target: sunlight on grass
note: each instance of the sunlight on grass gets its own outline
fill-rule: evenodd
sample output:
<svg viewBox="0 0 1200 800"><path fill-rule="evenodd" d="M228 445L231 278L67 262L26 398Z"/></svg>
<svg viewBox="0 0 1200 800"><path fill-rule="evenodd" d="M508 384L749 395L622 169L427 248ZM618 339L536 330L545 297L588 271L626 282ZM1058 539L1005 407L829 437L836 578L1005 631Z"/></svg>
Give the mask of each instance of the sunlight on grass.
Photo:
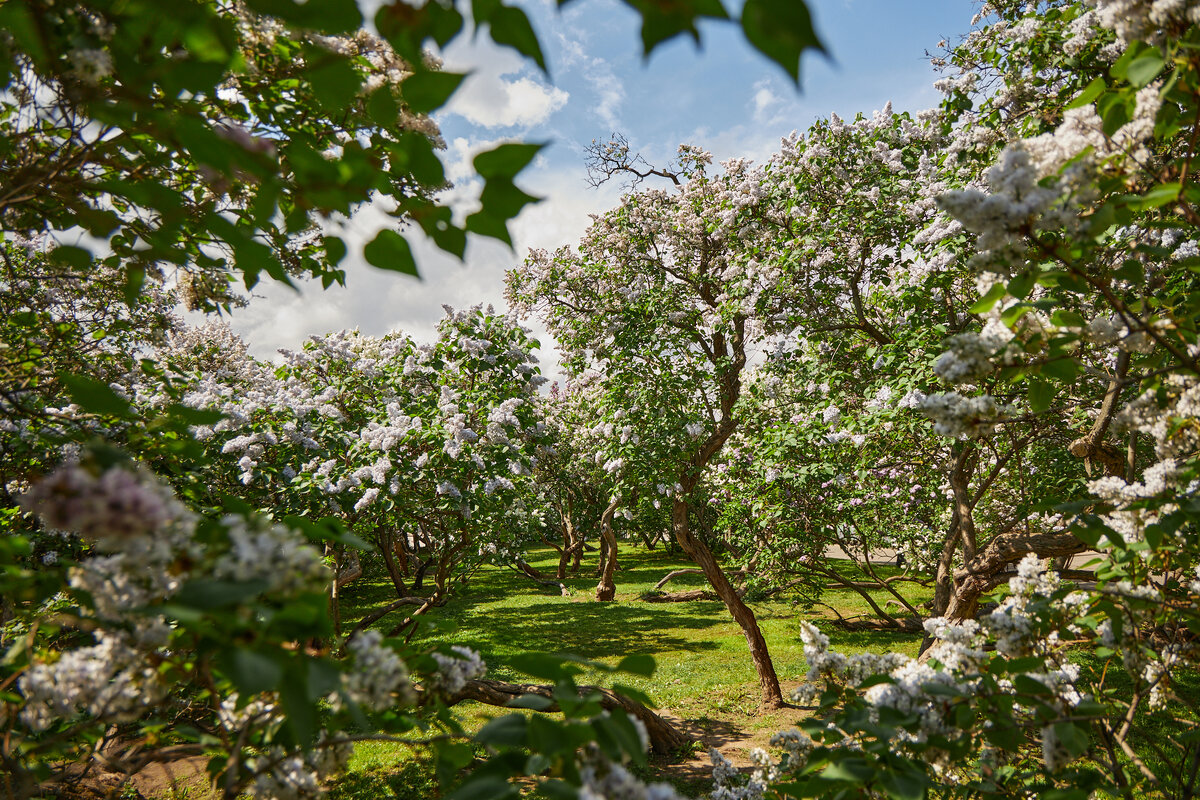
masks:
<svg viewBox="0 0 1200 800"><path fill-rule="evenodd" d="M807 713L797 708L763 714L759 706L759 685L743 635L721 602L651 603L638 599L671 570L694 566L680 554L629 548L621 551L615 602L594 602L594 566L565 581L571 595L566 597L508 568L486 567L446 606L431 611L414 641L420 645L459 644L479 650L489 667L489 678L529 682L531 678L510 666L514 655L530 652L570 653L614 665L629 654L649 654L658 662L655 674L648 678L623 674L616 680L644 692L678 719L693 722L703 731L762 744L773 732L793 725ZM802 681L807 669L799 634L801 621L815 621L830 637L835 647L847 653L896 651L916 655L920 636L876 631L846 632L831 625L832 612L822 607L804 608L785 597L750 603L760 623L785 693ZM418 775L408 750L394 745L373 745L355 757L352 769L356 788L342 786L340 797L364 797L377 791L392 796L393 773L400 770L412 780ZM384 575L369 575L346 588L342 618L351 625L372 609L394 597L391 583ZM854 591L830 591L824 599L846 617L869 613L868 605ZM474 730L505 710L466 702L457 708L468 730ZM548 548L529 553L529 564L553 575L558 555ZM705 587L702 575L685 575L672 581L670 590ZM386 631L412 609L403 609L375 624ZM906 585L906 597L915 602L927 600L928 592ZM604 676L584 674L582 681L602 681Z"/></svg>

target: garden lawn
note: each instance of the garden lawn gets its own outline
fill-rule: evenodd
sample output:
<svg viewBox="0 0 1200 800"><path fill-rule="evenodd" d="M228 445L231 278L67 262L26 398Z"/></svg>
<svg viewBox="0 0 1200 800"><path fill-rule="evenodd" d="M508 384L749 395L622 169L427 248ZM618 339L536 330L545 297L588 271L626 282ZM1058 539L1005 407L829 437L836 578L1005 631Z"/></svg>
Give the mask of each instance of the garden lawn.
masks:
<svg viewBox="0 0 1200 800"><path fill-rule="evenodd" d="M513 656L529 652L574 654L615 666L625 655L653 655L658 667L650 678L622 674L615 680L643 691L692 735L719 749L736 763L745 763L751 747L763 746L773 732L791 727L806 715L804 710L760 711L758 682L742 633L721 602L650 603L638 599L671 570L693 566L683 555L625 545L620 552L616 601L602 604L594 601L595 565L586 563L579 576L564 581L571 594L565 597L510 568L486 566L443 607L431 610L413 640L418 645L460 644L478 650L489 667L488 677L523 682L541 682L510 667ZM845 632L828 623L833 613L821 607L803 608L786 596L752 603L786 694L801 682L807 670L800 638L800 623L817 622L836 649L847 653L900 651L915 656L921 636L877 631ZM409 755L401 747L381 746L362 751L344 788L349 796L365 797L364 789L404 797L395 778L403 772L405 786L414 781ZM352 627L363 615L396 597L387 576L368 574L345 589L342 612L344 629ZM696 757L706 762L707 746L690 755L691 766L656 765L684 789L694 792L706 776ZM854 592L829 590L822 599L848 617L869 612L865 603ZM457 708L470 731L507 710L466 702ZM548 548L528 553L529 564L549 575L555 573L557 554ZM706 587L702 575L687 575L672 580L666 590ZM384 632L405 618L411 606L375 623ZM909 600L925 601L929 594L906 583ZM580 682L601 682L605 676L594 673L581 675ZM427 796L430 785L419 781L423 793L410 796ZM385 784L367 780L364 771Z"/></svg>

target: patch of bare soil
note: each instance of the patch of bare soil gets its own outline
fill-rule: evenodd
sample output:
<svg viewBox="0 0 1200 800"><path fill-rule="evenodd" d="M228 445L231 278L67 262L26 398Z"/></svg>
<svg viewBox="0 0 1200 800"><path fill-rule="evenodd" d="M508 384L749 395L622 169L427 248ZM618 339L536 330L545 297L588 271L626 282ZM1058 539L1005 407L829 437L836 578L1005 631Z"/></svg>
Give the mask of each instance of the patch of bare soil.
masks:
<svg viewBox="0 0 1200 800"><path fill-rule="evenodd" d="M693 797L702 797L711 790L712 766L710 751L714 749L741 771L747 772L754 767L749 755L756 748L768 748L770 738L777 732L795 727L801 720L810 715L809 711L793 707L774 710L758 709L750 714L733 713L724 718L701 717L697 719L682 719L669 708L658 708L657 713L700 744L689 754L672 756L652 756L649 763L654 780L665 780L673 783ZM783 686L785 698L799 683Z"/></svg>
<svg viewBox="0 0 1200 800"><path fill-rule="evenodd" d="M192 756L169 762L151 763L130 778L129 782L142 797L159 799L166 798L176 798L190 800L212 800L218 796L206 770L208 756Z"/></svg>

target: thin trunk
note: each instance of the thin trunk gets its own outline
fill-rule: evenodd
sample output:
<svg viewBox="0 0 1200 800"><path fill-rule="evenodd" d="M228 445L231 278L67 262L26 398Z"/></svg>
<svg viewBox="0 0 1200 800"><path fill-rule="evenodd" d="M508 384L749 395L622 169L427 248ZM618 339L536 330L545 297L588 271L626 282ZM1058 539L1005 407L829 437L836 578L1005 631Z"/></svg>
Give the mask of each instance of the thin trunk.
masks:
<svg viewBox="0 0 1200 800"><path fill-rule="evenodd" d="M949 530L944 540L942 550L935 575L935 592L933 602L932 617L942 616L949 605L954 591L953 572L953 563L959 544L962 540L964 525L970 523L974 534L970 503L958 503L960 491L966 491L969 486L969 477L974 468L976 459L974 446L969 444L958 444L959 451L956 456L949 480L952 487L962 487L954 489L955 498ZM928 638L922 650L931 642ZM967 513L965 523L963 513L964 509Z"/></svg>
<svg viewBox="0 0 1200 800"><path fill-rule="evenodd" d="M413 588L414 591L421 591L423 588L424 578L429 566L433 564L434 559L432 557L422 562L421 562L416 571Z"/></svg>
<svg viewBox="0 0 1200 800"><path fill-rule="evenodd" d="M778 679L765 641L753 612L744 602L726 576L707 546L691 534L688 522L688 506L681 497L674 501L672 512L672 528L675 538L693 560L703 571L710 584L727 607L731 615L743 630L755 668L758 673L763 702L768 708L780 708L785 705Z"/></svg>
<svg viewBox="0 0 1200 800"><path fill-rule="evenodd" d="M334 551L334 574L335 578L331 581L330 592L329 608L333 623L335 636L341 637L340 600L339 581L336 577L340 571L342 556L342 547L338 546Z"/></svg>
<svg viewBox="0 0 1200 800"><path fill-rule="evenodd" d="M603 545L607 546L607 557L602 553L602 572L596 590L596 601L612 601L615 597L615 582L614 577L617 564L617 543L612 528L612 520L620 501L619 498L614 498L604 512L602 516L600 525Z"/></svg>
<svg viewBox="0 0 1200 800"><path fill-rule="evenodd" d="M659 581L653 588L655 590L660 590L669 582L673 579L682 575L693 574L703 574L703 570L696 568L683 568L670 572Z"/></svg>
<svg viewBox="0 0 1200 800"><path fill-rule="evenodd" d="M406 533L402 532L399 536L392 536L394 554L397 560L397 566L401 575L406 576L411 575L411 567L409 557L408 537Z"/></svg>
<svg viewBox="0 0 1200 800"><path fill-rule="evenodd" d="M566 578L567 570L572 554L572 548L574 544L575 532L570 508L569 500L564 508L560 509L560 516L562 525L563 545L561 550L556 573L557 580L561 581Z"/></svg>
<svg viewBox="0 0 1200 800"><path fill-rule="evenodd" d="M381 527L377 532L377 544L384 558L385 564L398 597L404 597L407 593L404 583L396 562L395 551L397 537L389 529Z"/></svg>

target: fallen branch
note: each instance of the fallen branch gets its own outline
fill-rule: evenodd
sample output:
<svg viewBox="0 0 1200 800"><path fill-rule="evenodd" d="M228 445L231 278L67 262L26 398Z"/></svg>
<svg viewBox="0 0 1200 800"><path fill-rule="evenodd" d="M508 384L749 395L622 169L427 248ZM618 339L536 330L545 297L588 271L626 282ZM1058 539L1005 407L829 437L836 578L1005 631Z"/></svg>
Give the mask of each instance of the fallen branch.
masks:
<svg viewBox="0 0 1200 800"><path fill-rule="evenodd" d="M680 576L688 574L696 574L703 575L703 570L696 568L683 568L670 572L659 581L653 588L654 591L661 590L664 585L673 579Z"/></svg>
<svg viewBox="0 0 1200 800"><path fill-rule="evenodd" d="M563 597L567 597L570 593L568 588L563 582L556 580L547 578L539 571L528 564L524 560L517 558L515 562L514 570L541 585L557 588Z"/></svg>
<svg viewBox="0 0 1200 800"><path fill-rule="evenodd" d="M836 620L829 620L832 624L846 631L859 631L863 630L882 631L898 631L908 633L920 633L924 631L922 621L914 617L904 617L892 618L892 621L876 618L862 617L860 618L840 618Z"/></svg>
<svg viewBox="0 0 1200 800"><path fill-rule="evenodd" d="M670 754L691 744L693 740L660 716L645 706L625 696L597 686L582 686L578 688L582 695L598 693L600 705L606 709L622 709L629 715L641 721L647 730L652 748L657 754ZM488 679L469 680L460 692L448 700L449 706L465 700L472 700L495 706L508 706L520 697L531 695L550 700L550 704L538 710L557 713L560 709L554 698L555 687L531 684L517 684Z"/></svg>
<svg viewBox="0 0 1200 800"><path fill-rule="evenodd" d="M362 618L348 636L352 637L389 614L407 605L414 605L421 606L430 602L431 598L411 596L402 597L375 611ZM438 601L431 605L444 605L445 597Z"/></svg>

